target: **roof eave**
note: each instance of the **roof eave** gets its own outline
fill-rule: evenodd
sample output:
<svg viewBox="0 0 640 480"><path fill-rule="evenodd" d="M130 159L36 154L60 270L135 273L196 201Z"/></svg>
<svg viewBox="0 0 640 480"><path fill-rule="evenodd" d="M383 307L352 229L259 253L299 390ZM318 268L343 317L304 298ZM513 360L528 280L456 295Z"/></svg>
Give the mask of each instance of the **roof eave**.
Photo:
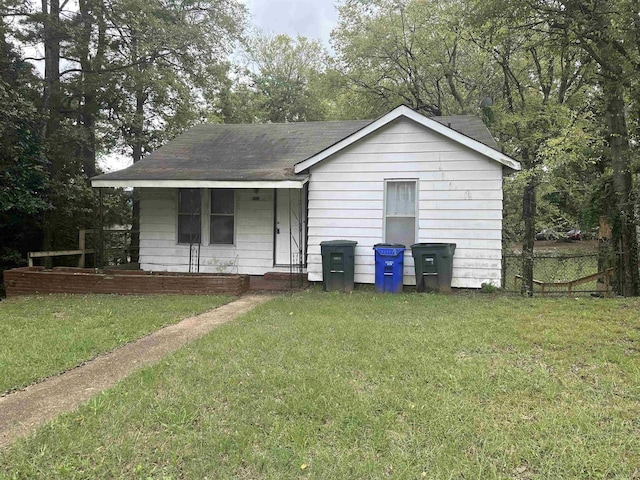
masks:
<svg viewBox="0 0 640 480"><path fill-rule="evenodd" d="M303 161L297 163L294 168L295 173L303 172L329 157L358 141L400 117L406 117L471 149L515 171L521 170L520 163L506 155L478 141L466 136L419 113L406 106L401 105L360 130L321 152Z"/></svg>
<svg viewBox="0 0 640 480"><path fill-rule="evenodd" d="M272 180L176 180L124 179L113 179L94 177L91 181L92 187L99 188L107 187L114 188L239 188L299 189L302 189L309 179L308 176L302 176L298 179Z"/></svg>

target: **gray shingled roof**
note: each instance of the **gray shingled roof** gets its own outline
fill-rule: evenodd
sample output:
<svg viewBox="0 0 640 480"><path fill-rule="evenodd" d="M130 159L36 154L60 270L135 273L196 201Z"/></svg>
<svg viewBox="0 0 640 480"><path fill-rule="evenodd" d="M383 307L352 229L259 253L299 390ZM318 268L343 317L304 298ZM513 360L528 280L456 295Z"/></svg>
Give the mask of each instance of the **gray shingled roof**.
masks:
<svg viewBox="0 0 640 480"><path fill-rule="evenodd" d="M448 127L464 135L480 142L496 150L500 151L499 147L495 140L485 125L479 117L472 115L454 115L452 116L430 117L430 119Z"/></svg>
<svg viewBox="0 0 640 480"><path fill-rule="evenodd" d="M294 165L324 150L368 125L373 120L351 121L307 122L280 124L212 124L196 126L169 142L134 165L120 171L98 176L93 180L195 180L230 181L253 180L287 180L297 178L293 171ZM472 116L432 117L440 123L493 148L498 148L486 127L478 117Z"/></svg>

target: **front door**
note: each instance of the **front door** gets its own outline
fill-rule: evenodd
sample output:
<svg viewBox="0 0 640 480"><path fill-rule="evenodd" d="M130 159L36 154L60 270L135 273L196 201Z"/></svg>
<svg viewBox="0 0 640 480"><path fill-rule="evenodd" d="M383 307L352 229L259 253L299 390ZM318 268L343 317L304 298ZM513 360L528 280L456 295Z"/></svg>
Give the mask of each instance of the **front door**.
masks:
<svg viewBox="0 0 640 480"><path fill-rule="evenodd" d="M276 201L275 234L275 265L288 266L291 264L298 265L304 257L305 239L305 215L306 203L304 200L304 189L277 189L275 197Z"/></svg>

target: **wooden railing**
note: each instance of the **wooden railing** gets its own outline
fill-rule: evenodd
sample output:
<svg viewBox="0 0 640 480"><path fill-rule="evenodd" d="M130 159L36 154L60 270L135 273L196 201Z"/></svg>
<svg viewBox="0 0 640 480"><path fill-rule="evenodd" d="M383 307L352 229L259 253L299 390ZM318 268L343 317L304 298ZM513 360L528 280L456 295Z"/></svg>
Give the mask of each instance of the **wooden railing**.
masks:
<svg viewBox="0 0 640 480"><path fill-rule="evenodd" d="M86 230L79 230L78 243L78 250L72 250L50 251L28 252L28 266L33 267L33 258L50 258L60 256L79 256L78 261L78 267L85 268L86 254L94 253L94 249L86 249Z"/></svg>
<svg viewBox="0 0 640 480"><path fill-rule="evenodd" d="M78 256L78 262L77 266L83 268L86 266L86 255L93 254L97 257L93 266L104 266L105 256L115 253L119 253L121 257L129 258L132 254L131 239L131 235L139 232L124 228L113 228L115 229L93 230L91 229L78 231L78 248L74 249L54 251L46 251L28 252L28 266L34 266L34 259L43 258L49 258L61 256ZM113 246L114 234L125 236L118 238L117 246ZM94 247L95 248L87 248L87 242Z"/></svg>

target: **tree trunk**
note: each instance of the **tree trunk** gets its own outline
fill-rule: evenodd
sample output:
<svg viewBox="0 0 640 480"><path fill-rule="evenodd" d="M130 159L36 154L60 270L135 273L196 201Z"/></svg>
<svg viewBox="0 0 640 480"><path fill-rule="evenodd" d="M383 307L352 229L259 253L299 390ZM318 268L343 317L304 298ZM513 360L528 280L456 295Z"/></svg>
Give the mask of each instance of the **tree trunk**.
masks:
<svg viewBox="0 0 640 480"><path fill-rule="evenodd" d="M144 117L144 106L146 99L144 92L142 88L136 88L136 110L133 128L133 140L132 144L133 156L133 161L135 165L142 157L143 153L143 139ZM139 196L134 188L133 195L132 226L131 245L131 262L136 264L139 260L140 230L140 205Z"/></svg>
<svg viewBox="0 0 640 480"><path fill-rule="evenodd" d="M42 119L40 127L40 136L42 144L50 151L51 145L48 138L55 134L59 129L61 118L60 66L60 35L59 31L60 11L59 0L42 0L41 4L43 23L43 38L45 58L44 62L45 66L42 105ZM43 234L42 243L42 249L46 251L53 250L54 243L53 226L53 210L48 210L45 214L42 229ZM56 159L48 155L47 167L50 178L54 180L56 172ZM46 258L45 263L46 268L52 266L51 258Z"/></svg>
<svg viewBox="0 0 640 480"><path fill-rule="evenodd" d="M96 175L96 120L100 111L100 103L98 97L98 91L100 87L105 48L105 32L106 28L103 17L102 2L98 1L81 0L78 2L82 24L78 43L79 59L82 70L81 82L82 102L80 106L80 123L84 132L80 150L80 154L83 171L88 179ZM92 46L92 36L97 26L96 44Z"/></svg>
<svg viewBox="0 0 640 480"><path fill-rule="evenodd" d="M609 76L602 79L605 108L605 117L609 136L608 140L612 163L613 175L612 179L617 211L617 218L613 219L612 225L617 226L613 235L618 238L619 242L611 242L614 245L620 244L620 251L622 270L622 289L621 293L625 296L637 296L639 292L639 281L635 211L635 207L632 188L632 175L630 167L631 158L625 114L624 87L619 78Z"/></svg>
<svg viewBox="0 0 640 480"><path fill-rule="evenodd" d="M612 232L608 215L601 215L599 219L598 248L598 272L606 271L609 268L617 266L612 260L611 256L612 248L611 244ZM596 286L597 293L602 295L607 293L603 290L606 283L604 279L598 279ZM619 286L617 281L613 278L613 282L608 284L613 288L617 290Z"/></svg>
<svg viewBox="0 0 640 480"><path fill-rule="evenodd" d="M80 153L81 157L82 169L88 180L96 175L96 137L95 130L97 111L99 107L95 94L90 93L91 88L84 84L83 89L84 104L80 108L80 119L84 134L81 145L81 149Z"/></svg>
<svg viewBox="0 0 640 480"><path fill-rule="evenodd" d="M524 189L523 196L523 206L524 236L522 250L522 274L523 278L521 291L522 295L533 296L534 260L534 255L535 225L537 205L537 197L536 199L538 179L534 172L531 172L531 176L528 181Z"/></svg>
<svg viewBox="0 0 640 480"><path fill-rule="evenodd" d="M43 114L40 135L43 140L47 138L48 133L52 132L57 127L54 123L59 121L60 93L60 50L59 17L60 11L59 0L43 0L41 5L43 17L43 37L45 57L44 64L45 64L43 98L42 106ZM53 167L50 162L50 169Z"/></svg>
<svg viewBox="0 0 640 480"><path fill-rule="evenodd" d="M138 83L135 88L136 102L136 106L132 128L132 139L131 144L134 164L142 159L144 141L143 137L144 131L144 108L147 98L142 82L142 71L144 68L144 64L137 66L138 74L135 79ZM132 224L131 241L131 262L136 264L139 260L140 234L140 205L139 196L134 188L133 195ZM135 31L132 31L132 52L137 55L137 40L135 35Z"/></svg>

